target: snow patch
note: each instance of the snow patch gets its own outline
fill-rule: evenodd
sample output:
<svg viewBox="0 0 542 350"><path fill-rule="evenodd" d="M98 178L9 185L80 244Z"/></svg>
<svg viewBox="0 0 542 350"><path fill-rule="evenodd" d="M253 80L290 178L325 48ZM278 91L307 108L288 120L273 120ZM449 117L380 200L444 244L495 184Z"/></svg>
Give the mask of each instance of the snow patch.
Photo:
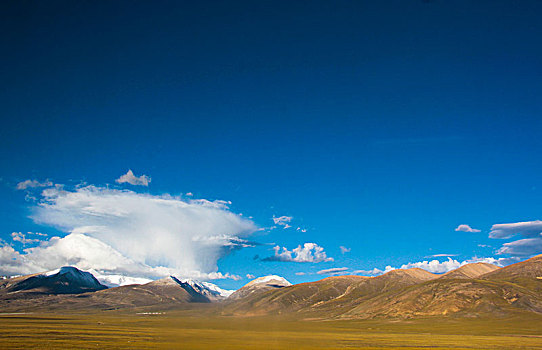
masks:
<svg viewBox="0 0 542 350"><path fill-rule="evenodd" d="M269 275L267 276L260 277L248 283L246 286L250 286L260 284L267 284L274 281L277 282L273 284L275 284L287 286L289 286L292 284L284 278L280 276L276 275Z"/></svg>

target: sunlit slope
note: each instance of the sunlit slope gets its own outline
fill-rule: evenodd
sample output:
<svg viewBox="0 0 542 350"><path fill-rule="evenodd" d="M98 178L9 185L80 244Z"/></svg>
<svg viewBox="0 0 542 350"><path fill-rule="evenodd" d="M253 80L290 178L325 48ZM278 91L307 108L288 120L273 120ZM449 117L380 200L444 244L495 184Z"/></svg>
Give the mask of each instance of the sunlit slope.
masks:
<svg viewBox="0 0 542 350"><path fill-rule="evenodd" d="M538 255L525 261L516 263L495 271L485 274L481 278L485 280L497 282L509 282L532 290L540 295L542 292L542 255Z"/></svg>
<svg viewBox="0 0 542 350"><path fill-rule="evenodd" d="M461 268L455 274L451 273L440 278L412 286L396 292L380 294L368 302L362 303L343 315L343 317L365 318L382 317L408 317L446 315L467 316L481 316L486 315L501 316L524 312L542 313L542 295L540 291L541 280L534 278L540 270L540 259L534 258L527 261L481 275L476 278L467 278L467 274L475 270L480 272L480 266L471 267L467 265Z"/></svg>
<svg viewBox="0 0 542 350"><path fill-rule="evenodd" d="M412 285L438 277L424 270L418 269L410 269L408 270L395 270L377 277L347 276L330 277L319 281L299 284L273 291L266 292L254 295L231 304L224 308L224 314L247 315L278 314L295 312L300 313L314 313L329 316L339 314L347 311L361 302L386 291L396 290Z"/></svg>
<svg viewBox="0 0 542 350"><path fill-rule="evenodd" d="M483 275L493 271L499 270L500 268L492 264L484 263L472 263L460 267L454 270L450 271L446 273L439 278L444 279L463 279L476 278Z"/></svg>

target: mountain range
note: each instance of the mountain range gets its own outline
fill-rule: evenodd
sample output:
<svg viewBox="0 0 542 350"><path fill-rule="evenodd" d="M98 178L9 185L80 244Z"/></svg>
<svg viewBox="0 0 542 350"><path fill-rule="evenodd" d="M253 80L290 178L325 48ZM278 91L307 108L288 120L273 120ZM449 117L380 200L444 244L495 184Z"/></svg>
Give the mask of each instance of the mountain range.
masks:
<svg viewBox="0 0 542 350"><path fill-rule="evenodd" d="M393 270L377 277L349 276L338 276L325 278L319 281L292 285L284 278L274 275L257 278L235 292L223 290L211 283L179 279L172 276L144 284L108 288L100 284L90 273L81 271L73 267L64 267L55 271L0 280L0 308L5 311L46 310L89 310L136 309L169 310L179 308L204 308L209 312L226 316L290 315L296 317L315 319L390 318L406 318L435 316L476 317L485 315L498 316L526 313L542 313L542 254L527 260L502 268L486 263L468 264L442 275L437 275L418 268Z"/></svg>

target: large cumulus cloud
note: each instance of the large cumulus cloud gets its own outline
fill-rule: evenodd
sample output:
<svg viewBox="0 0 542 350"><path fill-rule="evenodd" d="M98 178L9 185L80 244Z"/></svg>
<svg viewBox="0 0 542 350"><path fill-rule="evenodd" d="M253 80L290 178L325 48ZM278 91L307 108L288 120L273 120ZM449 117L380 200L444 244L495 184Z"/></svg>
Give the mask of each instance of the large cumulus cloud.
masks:
<svg viewBox="0 0 542 350"><path fill-rule="evenodd" d="M250 244L244 239L258 228L253 222L231 211L228 207L228 202L189 199L167 195L158 196L104 187L87 186L69 190L58 186L44 189L40 202L35 208L32 218L37 222L55 227L68 234L63 237L53 237L36 247L26 249L22 252L15 251L5 244L0 259L9 259L11 268L3 274L38 272L33 270L56 268L61 265L74 265L84 269L95 269L104 274L128 274L132 276L153 278L174 274L182 277L207 278L222 278L231 276L217 272L217 261L232 249Z"/></svg>

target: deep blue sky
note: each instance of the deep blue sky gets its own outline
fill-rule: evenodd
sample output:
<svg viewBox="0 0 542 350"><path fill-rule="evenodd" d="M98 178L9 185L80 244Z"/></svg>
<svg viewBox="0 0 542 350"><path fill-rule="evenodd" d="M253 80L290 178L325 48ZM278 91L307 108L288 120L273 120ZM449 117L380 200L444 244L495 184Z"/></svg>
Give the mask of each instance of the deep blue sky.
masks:
<svg viewBox="0 0 542 350"><path fill-rule="evenodd" d="M503 242L487 238L492 224L540 220L542 128L542 1L429 1L272 1L148 2L27 1L3 2L0 6L0 74L2 78L0 144L0 237L9 242L11 231L48 231L28 218L31 205L14 186L25 179L49 180L60 183L110 184L129 169L153 177L147 192L155 194L193 192L197 198L232 200L232 211L251 215L260 227L271 226L271 216L292 215L293 225L307 228L307 233L277 229L255 240L292 248L307 241L319 244L335 261L316 264L254 261L253 255L272 254L268 246L237 251L219 262L220 270L241 274L281 273L294 282L322 277L293 275L337 266L355 269L383 268L422 260L429 255L442 253L459 254L457 258L492 257ZM460 223L481 229L480 234L453 231ZM338 250L341 245L352 249L344 255Z"/></svg>

